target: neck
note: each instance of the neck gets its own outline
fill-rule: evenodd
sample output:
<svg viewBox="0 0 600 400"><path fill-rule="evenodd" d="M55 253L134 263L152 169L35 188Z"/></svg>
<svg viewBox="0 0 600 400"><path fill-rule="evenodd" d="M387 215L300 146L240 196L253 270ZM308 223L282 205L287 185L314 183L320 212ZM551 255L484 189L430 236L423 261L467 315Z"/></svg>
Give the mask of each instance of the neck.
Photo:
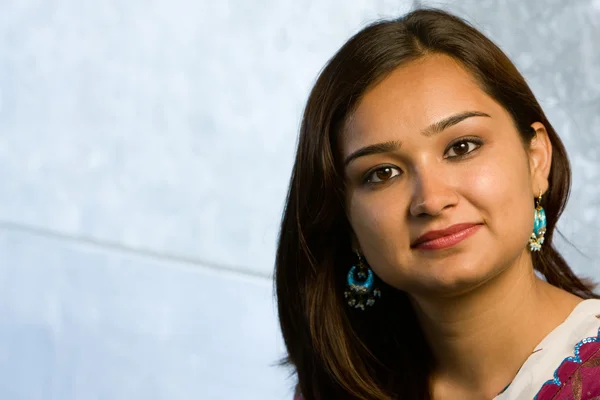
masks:
<svg viewBox="0 0 600 400"><path fill-rule="evenodd" d="M458 391L491 399L511 382L521 366L541 340L565 319L581 299L543 281L534 275L530 254L525 254L512 266L471 292L450 298L413 297L413 302L436 362L433 379L435 392L437 387L443 391Z"/></svg>

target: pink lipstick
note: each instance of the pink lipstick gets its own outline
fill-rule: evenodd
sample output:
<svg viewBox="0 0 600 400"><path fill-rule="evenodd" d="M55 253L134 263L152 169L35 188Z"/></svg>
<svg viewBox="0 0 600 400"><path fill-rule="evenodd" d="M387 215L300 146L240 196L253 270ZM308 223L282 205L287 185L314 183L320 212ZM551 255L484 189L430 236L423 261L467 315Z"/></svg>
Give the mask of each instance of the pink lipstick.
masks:
<svg viewBox="0 0 600 400"><path fill-rule="evenodd" d="M480 224L468 223L460 223L441 230L430 231L422 235L410 245L413 248L423 250L437 250L451 247L463 241L475 233L481 226Z"/></svg>

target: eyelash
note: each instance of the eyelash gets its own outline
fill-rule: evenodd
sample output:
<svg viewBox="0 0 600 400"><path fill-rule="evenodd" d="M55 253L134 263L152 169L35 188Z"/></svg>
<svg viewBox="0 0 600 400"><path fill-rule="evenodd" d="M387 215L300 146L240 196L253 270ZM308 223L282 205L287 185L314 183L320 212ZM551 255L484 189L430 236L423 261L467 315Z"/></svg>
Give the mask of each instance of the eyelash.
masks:
<svg viewBox="0 0 600 400"><path fill-rule="evenodd" d="M363 184L376 185L383 184L396 177L396 176L400 176L402 172L399 168L392 165L383 165L367 172L363 180ZM475 144L475 148L474 148L464 155L448 156L443 157L446 159L451 159L458 160L466 158L470 156L473 152L477 150L483 145L483 141L479 138L471 137L463 137L449 144L444 154L446 154L455 146L459 144L465 143L470 144ZM386 169L393 169L398 171L398 174L392 177L385 181L379 182L373 182L372 179L373 175L377 172L385 170Z"/></svg>
<svg viewBox="0 0 600 400"><path fill-rule="evenodd" d="M448 153L449 150L453 147L459 144L466 143L470 143L475 144L475 148L471 150L467 153L463 155L444 157L447 159L460 159L465 158L469 156L483 145L483 141L479 138L473 137L463 137L449 144L444 154Z"/></svg>

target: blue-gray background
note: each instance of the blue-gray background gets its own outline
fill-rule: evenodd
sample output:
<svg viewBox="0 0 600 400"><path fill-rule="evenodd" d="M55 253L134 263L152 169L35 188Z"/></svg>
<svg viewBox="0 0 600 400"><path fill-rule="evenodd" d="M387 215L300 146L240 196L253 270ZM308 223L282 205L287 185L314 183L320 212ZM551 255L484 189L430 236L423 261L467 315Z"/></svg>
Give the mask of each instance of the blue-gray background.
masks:
<svg viewBox="0 0 600 400"><path fill-rule="evenodd" d="M401 15L416 4L400 0L287 0L171 1L5 0L0 2L0 398L8 400L141 399L287 399L292 385L286 371L273 366L283 353L272 294L271 275L278 227L292 161L301 111L310 87L323 64L354 31L380 17ZM574 167L573 195L562 225L566 238L576 244L581 253L561 244L578 272L600 278L597 220L600 209L599 159L600 125L600 0L457 0L419 3L447 8L469 19L500 44L522 70L569 149Z"/></svg>

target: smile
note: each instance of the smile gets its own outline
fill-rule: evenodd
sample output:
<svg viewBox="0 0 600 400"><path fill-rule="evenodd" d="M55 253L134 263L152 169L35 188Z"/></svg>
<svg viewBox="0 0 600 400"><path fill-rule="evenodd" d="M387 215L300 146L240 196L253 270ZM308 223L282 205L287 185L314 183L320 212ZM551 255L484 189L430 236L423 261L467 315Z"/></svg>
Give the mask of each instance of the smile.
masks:
<svg viewBox="0 0 600 400"><path fill-rule="evenodd" d="M469 223L467 224L460 224L454 225L446 229L437 231L431 231L421 236L415 241L411 247L420 250L436 250L445 249L454 246L476 233L481 226L480 224L475 224Z"/></svg>

